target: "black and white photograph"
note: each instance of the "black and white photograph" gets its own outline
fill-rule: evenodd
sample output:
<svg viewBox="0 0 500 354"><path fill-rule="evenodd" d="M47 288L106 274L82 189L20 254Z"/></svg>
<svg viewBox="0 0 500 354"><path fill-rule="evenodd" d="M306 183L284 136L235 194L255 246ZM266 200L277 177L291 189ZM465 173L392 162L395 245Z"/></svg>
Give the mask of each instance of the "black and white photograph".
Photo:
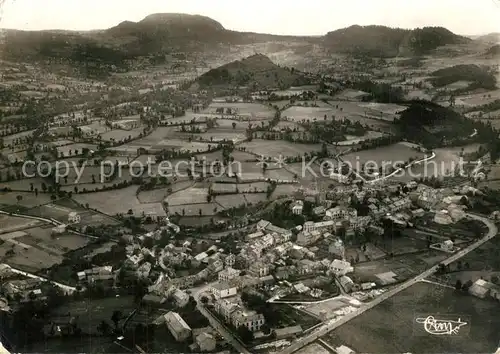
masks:
<svg viewBox="0 0 500 354"><path fill-rule="evenodd" d="M325 354L500 354L500 0L311 0L306 2L273 0L0 0L0 353L102 353Z"/></svg>

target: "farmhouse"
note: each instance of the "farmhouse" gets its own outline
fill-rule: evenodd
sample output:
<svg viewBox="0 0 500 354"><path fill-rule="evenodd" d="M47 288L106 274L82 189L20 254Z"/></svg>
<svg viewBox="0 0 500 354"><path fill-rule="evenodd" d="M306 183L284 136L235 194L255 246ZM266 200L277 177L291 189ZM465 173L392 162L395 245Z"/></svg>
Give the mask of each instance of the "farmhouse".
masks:
<svg viewBox="0 0 500 354"><path fill-rule="evenodd" d="M329 267L330 271L331 271L337 276L342 276L348 273L350 273L354 271L354 269L349 262L336 259L334 260L333 260Z"/></svg>
<svg viewBox="0 0 500 354"><path fill-rule="evenodd" d="M81 216L77 214L79 213L74 212L70 212L68 215L68 223L71 224L80 223L81 219Z"/></svg>
<svg viewBox="0 0 500 354"><path fill-rule="evenodd" d="M219 282L215 284L211 287L211 291L213 295L216 299L223 299L228 297L235 296L237 293L237 288L230 285L229 283L225 282Z"/></svg>

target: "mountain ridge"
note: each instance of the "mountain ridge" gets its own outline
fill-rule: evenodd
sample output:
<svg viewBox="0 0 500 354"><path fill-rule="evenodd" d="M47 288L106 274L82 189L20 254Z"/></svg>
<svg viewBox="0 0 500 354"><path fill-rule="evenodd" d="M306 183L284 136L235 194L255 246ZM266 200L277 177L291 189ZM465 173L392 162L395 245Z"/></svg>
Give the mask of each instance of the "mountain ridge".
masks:
<svg viewBox="0 0 500 354"><path fill-rule="evenodd" d="M174 52L193 52L218 49L222 46L247 45L276 41L290 41L321 45L330 52L371 55L387 57L401 55L401 53L422 54L442 45L458 43L468 40L441 27L427 27L412 30L392 28L384 26L353 26L329 32L323 36L292 36L245 32L240 32L226 29L222 24L210 17L175 13L155 13L147 16L138 22L124 21L108 29L84 32L80 31L34 31L4 30L0 52L4 59L41 61L46 60L67 61L77 65L85 65L126 67L126 61L143 57L163 55Z"/></svg>

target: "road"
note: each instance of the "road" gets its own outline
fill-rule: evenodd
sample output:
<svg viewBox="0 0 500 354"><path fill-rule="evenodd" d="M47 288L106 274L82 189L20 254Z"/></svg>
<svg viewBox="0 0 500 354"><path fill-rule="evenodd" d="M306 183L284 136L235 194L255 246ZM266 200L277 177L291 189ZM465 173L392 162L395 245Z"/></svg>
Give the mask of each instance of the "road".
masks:
<svg viewBox="0 0 500 354"><path fill-rule="evenodd" d="M203 293L207 292L211 284L208 284L198 289L193 295L197 303L197 308L209 321L213 328L215 328L224 339L236 349L239 353L244 354L250 354L250 353L239 340L239 339L234 336L229 329L216 318L206 309L201 300Z"/></svg>
<svg viewBox="0 0 500 354"><path fill-rule="evenodd" d="M14 268L7 264L1 264L8 267L12 272L23 275L30 278L37 279L38 279L45 282L49 282L54 285L62 289L65 293L70 294L71 294L77 290L76 287L69 286L64 284L53 281L50 281L49 279L30 273Z"/></svg>
<svg viewBox="0 0 500 354"><path fill-rule="evenodd" d="M370 302L365 304L356 311L345 316L336 322L330 323L328 322L317 331L306 336L293 343L279 354L291 354L303 347L309 344L356 317L371 309L384 301L417 283L434 274L438 269L438 265L436 265L413 278L384 293L377 298ZM441 262L442 264L447 265L454 262L482 245L497 235L498 229L492 221L484 217L473 214L466 214L469 218L481 221L487 225L489 230L485 236Z"/></svg>

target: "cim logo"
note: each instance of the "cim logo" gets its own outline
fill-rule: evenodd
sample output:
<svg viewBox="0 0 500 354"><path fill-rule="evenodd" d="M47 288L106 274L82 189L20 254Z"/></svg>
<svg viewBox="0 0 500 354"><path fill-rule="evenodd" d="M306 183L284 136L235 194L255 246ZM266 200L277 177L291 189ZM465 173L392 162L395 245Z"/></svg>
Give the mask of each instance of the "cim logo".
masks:
<svg viewBox="0 0 500 354"><path fill-rule="evenodd" d="M467 335L470 329L470 321L469 316L443 315L424 315L422 316L416 316L415 321L414 334L440 336L452 336Z"/></svg>

